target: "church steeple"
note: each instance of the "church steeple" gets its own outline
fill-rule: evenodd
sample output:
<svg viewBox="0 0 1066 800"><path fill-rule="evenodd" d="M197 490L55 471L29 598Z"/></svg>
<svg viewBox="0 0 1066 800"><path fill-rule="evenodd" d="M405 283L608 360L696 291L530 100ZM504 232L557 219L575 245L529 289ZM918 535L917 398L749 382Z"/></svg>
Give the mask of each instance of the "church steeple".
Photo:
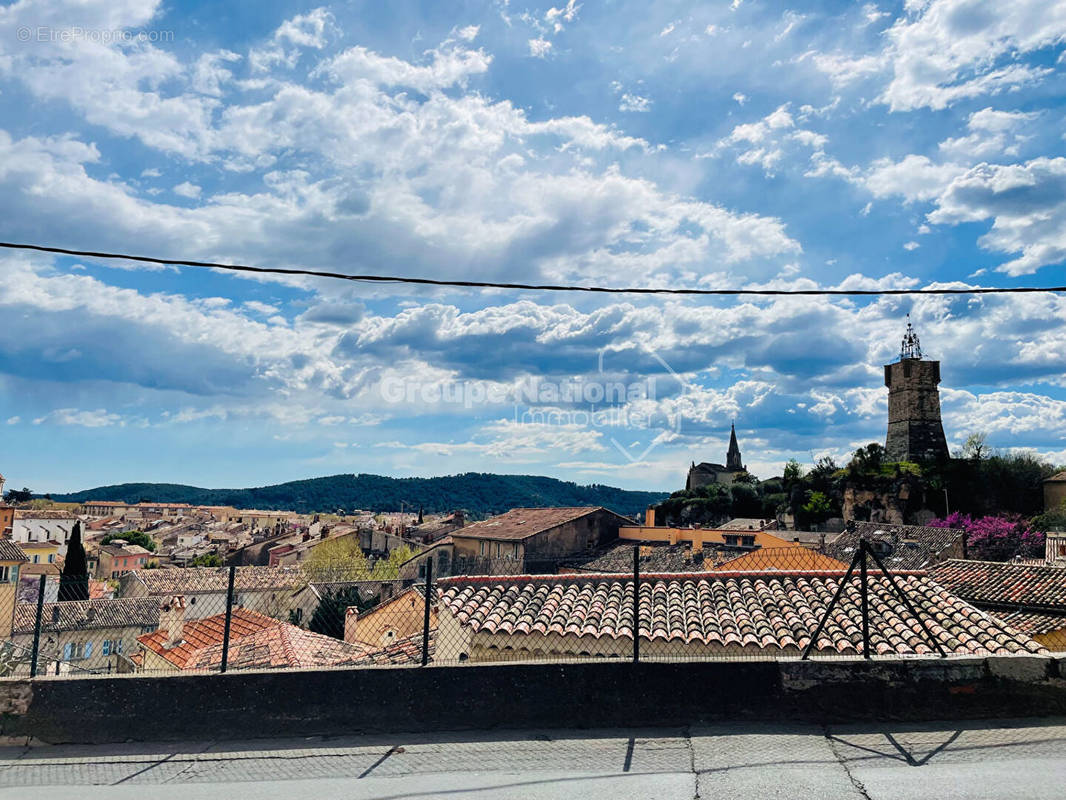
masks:
<svg viewBox="0 0 1066 800"><path fill-rule="evenodd" d="M734 423L731 422L731 435L727 453L726 468L731 471L744 471L741 454L737 440Z"/></svg>

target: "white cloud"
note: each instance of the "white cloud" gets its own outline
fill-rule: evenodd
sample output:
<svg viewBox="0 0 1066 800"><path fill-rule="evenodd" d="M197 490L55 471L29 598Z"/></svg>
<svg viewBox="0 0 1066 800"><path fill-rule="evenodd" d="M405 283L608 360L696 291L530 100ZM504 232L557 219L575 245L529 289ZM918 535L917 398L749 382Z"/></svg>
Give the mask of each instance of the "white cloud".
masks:
<svg viewBox="0 0 1066 800"><path fill-rule="evenodd" d="M492 59L482 50L470 50L459 47L439 48L429 52L431 62L424 66L417 66L398 58L381 56L361 46L356 46L327 61L318 67L316 71L330 75L335 81L347 85L357 84L362 81L386 87L407 86L425 92L457 85L464 85L470 76L487 72Z"/></svg>
<svg viewBox="0 0 1066 800"><path fill-rule="evenodd" d="M864 177L859 180L875 197L900 196L907 202L932 200L937 197L957 177L965 172L965 168L954 164L935 164L927 156L909 155L898 162L894 162L889 159L879 159L874 161Z"/></svg>
<svg viewBox="0 0 1066 800"><path fill-rule="evenodd" d="M1011 275L1032 274L1042 267L1066 261L1066 158L1036 158L1023 164L1007 165L980 164L956 177L936 198L936 207L927 217L933 224L955 224L993 219L991 229L978 240L983 249L1019 255L996 269Z"/></svg>
<svg viewBox="0 0 1066 800"><path fill-rule="evenodd" d="M177 195L188 198L193 199L199 198L202 191L201 187L186 181L174 186L173 191Z"/></svg>
<svg viewBox="0 0 1066 800"><path fill-rule="evenodd" d="M919 248L920 244L915 241L909 241L903 244L903 249L909 251L913 251Z"/></svg>
<svg viewBox="0 0 1066 800"><path fill-rule="evenodd" d="M733 98L739 105L743 106L747 102L748 98L745 94L738 92L733 94Z"/></svg>
<svg viewBox="0 0 1066 800"><path fill-rule="evenodd" d="M877 99L894 111L909 111L926 107L939 110L965 99L1000 94L1039 82L1052 73L1050 68L1021 61L1020 57L1066 41L1066 4L1044 0L1021 0L1007 5L989 0L916 0L905 4L904 15L883 33L884 46L876 52L859 54L808 51L799 60L809 58L839 89L861 81L880 79L884 86ZM863 27L876 22L886 15L869 3L863 7Z"/></svg>
<svg viewBox="0 0 1066 800"><path fill-rule="evenodd" d="M1041 0L1018 0L1006 5L987 0L936 0L910 5L908 16L897 21L886 33L893 76L882 97L892 110L910 110L921 107L942 108L960 99L996 93L1034 82L1049 74L1049 69L1016 63L1012 57L1061 42L1066 38L1066 4Z"/></svg>
<svg viewBox="0 0 1066 800"><path fill-rule="evenodd" d="M15 425L21 422L21 417L16 415L16 416L9 417L6 421L6 425Z"/></svg>
<svg viewBox="0 0 1066 800"><path fill-rule="evenodd" d="M971 133L964 137L950 138L940 143L939 148L945 155L957 159L972 161L1003 155L1016 156L1026 137L1018 131L1038 116L1038 112L1012 112L996 110L989 107L970 114L968 119L967 126Z"/></svg>
<svg viewBox="0 0 1066 800"><path fill-rule="evenodd" d="M457 34L459 38L469 42L474 40L477 36L480 30L480 26L476 25L470 25L462 28L457 31Z"/></svg>
<svg viewBox="0 0 1066 800"><path fill-rule="evenodd" d="M544 18L552 27L555 33L562 31L564 27L564 23L570 23L574 21L581 6L576 3L576 0L569 0L565 6L557 8L551 8L545 13Z"/></svg>
<svg viewBox="0 0 1066 800"><path fill-rule="evenodd" d="M249 53L249 62L254 72L265 72L278 65L294 67L301 53L300 48L319 50L325 47L328 38L337 31L334 16L327 10L321 7L301 15L297 15L281 24L275 31L270 42L259 48L253 48Z"/></svg>
<svg viewBox="0 0 1066 800"><path fill-rule="evenodd" d="M545 58L552 49L552 43L546 39L540 38L528 40L529 52L531 56L539 58Z"/></svg>
<svg viewBox="0 0 1066 800"><path fill-rule="evenodd" d="M124 424L121 416L114 413L108 413L105 409L87 410L80 410L73 408L63 408L55 410L33 420L33 425L52 424L67 426L76 426L93 428L100 427L107 427Z"/></svg>
<svg viewBox="0 0 1066 800"><path fill-rule="evenodd" d="M619 110L625 112L649 112L651 109L652 102L649 98L629 93L624 93L620 99Z"/></svg>
<svg viewBox="0 0 1066 800"><path fill-rule="evenodd" d="M665 37L672 33L676 27L676 22L671 22L664 27L659 33L659 38Z"/></svg>

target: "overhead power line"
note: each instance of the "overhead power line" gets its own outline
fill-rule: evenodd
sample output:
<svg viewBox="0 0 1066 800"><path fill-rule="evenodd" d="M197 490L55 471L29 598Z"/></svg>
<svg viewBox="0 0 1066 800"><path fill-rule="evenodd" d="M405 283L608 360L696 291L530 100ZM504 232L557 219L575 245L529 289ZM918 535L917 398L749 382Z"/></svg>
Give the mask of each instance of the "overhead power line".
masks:
<svg viewBox="0 0 1066 800"><path fill-rule="evenodd" d="M904 295L967 295L1050 292L1066 293L1066 286L1033 287L1029 286L1001 287L895 289L763 289L751 288L723 289L586 286L578 285L509 283L505 282L450 280L402 276L351 274L300 268L268 267L152 257L127 254L76 250L32 244L0 242L2 248L99 259L113 259L171 266L205 268L239 272L317 277L359 282L468 288L647 295L742 296L881 296Z"/></svg>

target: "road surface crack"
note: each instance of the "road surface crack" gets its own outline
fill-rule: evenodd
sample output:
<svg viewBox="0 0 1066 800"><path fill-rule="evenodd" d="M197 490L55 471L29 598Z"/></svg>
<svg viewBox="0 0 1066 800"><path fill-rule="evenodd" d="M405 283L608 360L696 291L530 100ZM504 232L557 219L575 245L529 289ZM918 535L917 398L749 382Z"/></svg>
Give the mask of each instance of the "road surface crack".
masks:
<svg viewBox="0 0 1066 800"><path fill-rule="evenodd" d="M841 752L839 750L834 739L829 732L828 726L823 725L823 735L833 755L845 773L852 785L864 800L872 800L865 786L852 772Z"/></svg>

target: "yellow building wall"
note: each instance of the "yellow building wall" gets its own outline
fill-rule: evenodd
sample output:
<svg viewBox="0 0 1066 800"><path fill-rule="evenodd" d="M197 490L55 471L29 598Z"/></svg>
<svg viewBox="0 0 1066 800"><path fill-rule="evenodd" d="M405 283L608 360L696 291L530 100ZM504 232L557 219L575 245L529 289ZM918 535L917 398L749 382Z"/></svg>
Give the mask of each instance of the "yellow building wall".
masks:
<svg viewBox="0 0 1066 800"><path fill-rule="evenodd" d="M380 647L386 646L393 641L409 636L423 629L425 608L425 600L421 594L412 589L357 617L354 623L345 625L345 641ZM436 628L438 623L436 607L431 605L430 616L430 628Z"/></svg>
<svg viewBox="0 0 1066 800"><path fill-rule="evenodd" d="M10 636L13 626L13 621L18 583L0 583L0 639L6 639Z"/></svg>
<svg viewBox="0 0 1066 800"><path fill-rule="evenodd" d="M58 554L58 545L51 545L47 543L36 543L31 543L19 544L20 548L26 553L29 559L30 563L41 563L39 564L54 563ZM49 561L49 556L53 557L52 561Z"/></svg>

